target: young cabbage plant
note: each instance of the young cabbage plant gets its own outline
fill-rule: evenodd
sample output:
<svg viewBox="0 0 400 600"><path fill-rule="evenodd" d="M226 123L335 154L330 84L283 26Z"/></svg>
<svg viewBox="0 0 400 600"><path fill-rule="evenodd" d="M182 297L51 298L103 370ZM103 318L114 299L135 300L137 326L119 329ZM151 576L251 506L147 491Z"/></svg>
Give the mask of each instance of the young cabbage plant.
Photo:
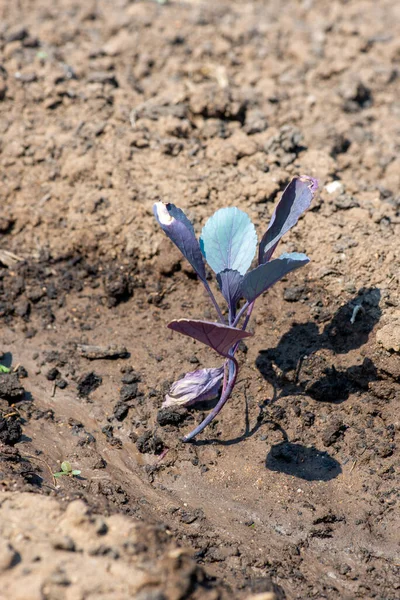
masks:
<svg viewBox="0 0 400 600"><path fill-rule="evenodd" d="M154 214L161 228L189 262L204 286L216 310L218 322L190 319L175 320L168 324L169 328L209 346L225 359L222 367L200 369L189 373L174 383L166 396L163 406L187 406L217 397L222 384L222 390L216 406L196 428L182 440L188 442L201 432L218 414L228 399L236 383L239 367L235 354L240 341L254 335L246 330L256 299L287 274L307 264L310 260L304 253L285 253L273 259L273 254L282 236L294 226L303 212L308 209L318 186L317 181L309 176L295 177L284 191L258 247L258 265L249 271L257 250L257 235L253 224L247 214L235 207L221 208L206 222L198 242L192 224L181 209L172 204L156 203L153 208ZM225 317L207 281L204 259L215 273L219 289L228 306Z"/></svg>

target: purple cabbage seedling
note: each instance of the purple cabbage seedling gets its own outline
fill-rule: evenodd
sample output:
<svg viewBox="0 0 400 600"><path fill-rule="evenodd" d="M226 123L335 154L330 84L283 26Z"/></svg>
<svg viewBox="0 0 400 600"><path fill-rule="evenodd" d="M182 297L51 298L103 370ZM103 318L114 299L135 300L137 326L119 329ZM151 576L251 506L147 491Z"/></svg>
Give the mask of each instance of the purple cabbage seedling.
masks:
<svg viewBox="0 0 400 600"><path fill-rule="evenodd" d="M199 242L196 237L193 226L182 210L172 204L156 203L153 209L156 218L162 229L189 262L203 284L217 312L218 322L208 322L203 320L183 319L175 320L168 324L169 328L203 343L226 359L222 367L200 369L189 373L174 383L166 396L163 406L187 406L217 397L222 384L222 392L216 405L202 422L182 440L189 442L206 427L220 411L228 399L235 385L239 368L235 354L240 341L254 335L246 330L256 299L264 292L289 273L307 264L310 259L303 253L285 253L272 260L272 256L282 236L294 226L303 212L308 209L318 186L316 179L304 176L294 178L284 191L258 247L258 266L249 271L257 249L257 235L253 224L247 214L235 207L221 208L207 222L203 228ZM215 273L220 291L226 302L228 309L225 317L207 281L204 259Z"/></svg>

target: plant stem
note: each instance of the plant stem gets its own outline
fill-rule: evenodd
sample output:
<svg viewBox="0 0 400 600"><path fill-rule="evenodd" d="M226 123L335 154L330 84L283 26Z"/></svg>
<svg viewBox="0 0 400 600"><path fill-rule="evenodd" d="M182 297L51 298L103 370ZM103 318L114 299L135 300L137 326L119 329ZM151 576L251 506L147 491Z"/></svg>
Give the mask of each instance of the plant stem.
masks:
<svg viewBox="0 0 400 600"><path fill-rule="evenodd" d="M241 329L244 331L246 328L248 323L254 307L255 301L253 301L253 302L249 304L247 303L242 307L243 309L247 307L247 311L248 311L245 319L242 325ZM238 341L233 348L233 350L230 354L234 355L238 347L239 343ZM238 317L242 316L239 313ZM244 312L244 309L243 311L240 312Z"/></svg>
<svg viewBox="0 0 400 600"><path fill-rule="evenodd" d="M226 320L223 315L219 306L209 285L207 281L202 279L203 284L217 312L220 322L226 324Z"/></svg>
<svg viewBox="0 0 400 600"><path fill-rule="evenodd" d="M244 321L242 326L242 330L245 330L247 326L253 310L255 304L255 300L248 305L248 307L247 314Z"/></svg>
<svg viewBox="0 0 400 600"><path fill-rule="evenodd" d="M232 391L236 381L238 370L238 364L236 360L233 356L226 356L233 364L234 369L233 372L232 377L230 377L227 385L218 402L214 408L200 424L189 434L183 438L183 442L187 442L191 441L194 437L204 430L207 425L209 425L218 414L228 399Z"/></svg>
<svg viewBox="0 0 400 600"><path fill-rule="evenodd" d="M183 442L189 442L209 425L219 413L229 398L236 382L239 367L234 355L239 345L239 341L230 351L228 355L224 355L227 360L224 366L224 376L222 393L220 399L214 408L207 416L193 431L183 438ZM246 302L240 310L233 322L231 326L236 326L244 312L248 310L242 326L242 330L246 329L248 323L254 307L254 301L250 303ZM222 314L208 285L204 282L212 300L223 320ZM234 319L230 312L229 324ZM227 378L227 373L226 364L229 360Z"/></svg>
<svg viewBox="0 0 400 600"><path fill-rule="evenodd" d="M228 376L227 378L228 372L228 365L229 361L227 359L224 364L224 375L223 382L222 395L225 391L228 380Z"/></svg>
<svg viewBox="0 0 400 600"><path fill-rule="evenodd" d="M232 324L233 327L236 327L237 325L244 313L249 307L250 306L248 301L246 301L239 311L235 319ZM254 304L254 303L255 302L251 303Z"/></svg>

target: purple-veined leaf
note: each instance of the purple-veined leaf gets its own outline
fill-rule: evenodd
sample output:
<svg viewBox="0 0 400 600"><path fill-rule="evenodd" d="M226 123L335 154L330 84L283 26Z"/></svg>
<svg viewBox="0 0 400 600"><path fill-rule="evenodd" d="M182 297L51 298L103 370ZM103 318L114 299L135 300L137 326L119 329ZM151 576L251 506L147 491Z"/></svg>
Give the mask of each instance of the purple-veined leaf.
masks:
<svg viewBox="0 0 400 600"><path fill-rule="evenodd" d="M294 178L285 189L279 202L272 216L269 226L260 243L259 250L259 263L260 265L269 261L276 247L283 235L295 225L303 212L308 209L318 186L317 180L306 176Z"/></svg>
<svg viewBox="0 0 400 600"><path fill-rule="evenodd" d="M244 338L252 336L253 334L230 326L219 323L214 323L200 320L180 319L167 324L169 328L182 334L193 338L212 348L221 355L225 357L232 346Z"/></svg>
<svg viewBox="0 0 400 600"><path fill-rule="evenodd" d="M186 216L183 211L171 203L165 204L161 202L156 202L153 207L154 214L160 226L166 234L179 249L191 265L202 281L206 280L205 268L202 253L192 225L190 221Z"/></svg>
<svg viewBox="0 0 400 600"><path fill-rule="evenodd" d="M242 296L241 291L241 285L243 277L237 270L227 269L217 274L217 279L221 292L228 304L232 312L236 307L237 303Z"/></svg>
<svg viewBox="0 0 400 600"><path fill-rule="evenodd" d="M164 400L163 407L174 406L188 406L195 403L209 400L217 396L221 385L224 372L224 367L218 368L206 368L187 373L184 377L174 382Z"/></svg>
<svg viewBox="0 0 400 600"><path fill-rule="evenodd" d="M285 253L279 257L257 267L253 270L247 273L244 278L242 284L242 290L243 296L251 303L261 294L290 272L295 270L307 264L310 260L305 254L299 253Z"/></svg>
<svg viewBox="0 0 400 600"><path fill-rule="evenodd" d="M255 254L257 246L257 237L254 226L247 214L235 207L228 207L216 211L213 216L209 218L202 231L200 239L200 244L201 250L207 262L214 271L217 274L224 270L229 269L236 270L243 275L247 271L250 266Z"/></svg>

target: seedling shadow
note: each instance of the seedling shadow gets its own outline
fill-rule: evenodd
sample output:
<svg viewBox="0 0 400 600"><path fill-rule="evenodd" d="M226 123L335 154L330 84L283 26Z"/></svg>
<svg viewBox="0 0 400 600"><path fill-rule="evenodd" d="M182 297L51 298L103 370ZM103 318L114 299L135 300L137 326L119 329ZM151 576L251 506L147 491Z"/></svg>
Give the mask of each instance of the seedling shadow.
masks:
<svg viewBox="0 0 400 600"><path fill-rule="evenodd" d="M317 324L313 322L292 325L291 329L283 336L276 347L261 351L256 360L256 365L262 375L274 388L274 400L287 395L307 395L318 401L336 403L346 401L352 391L367 388L368 383L377 379L377 371L373 363L369 358L365 358L362 365L356 365L344 370L338 370L322 356L314 356L319 350L326 349L336 354L346 354L351 350L359 348L366 343L370 334L381 315L379 304L381 294L378 288L361 289L357 296L340 308L320 334Z"/></svg>
<svg viewBox="0 0 400 600"><path fill-rule="evenodd" d="M9 369L11 369L12 364L13 360L13 356L12 353L7 351L7 352L4 353L0 360L0 363Z"/></svg>
<svg viewBox="0 0 400 600"><path fill-rule="evenodd" d="M266 468L272 471L284 473L308 481L328 481L337 477L342 471L340 464L325 451L321 451L314 447L307 447L297 443L292 443L288 441L283 441L272 446L266 458Z"/></svg>
<svg viewBox="0 0 400 600"><path fill-rule="evenodd" d="M192 444L199 447L210 445L230 446L242 442L251 437L265 424L272 424L275 430L279 431L283 437L283 441L272 446L267 456L265 465L268 470L282 473L309 481L328 481L337 477L342 471L340 464L325 451L321 451L314 447L307 447L301 444L290 442L286 432L280 425L265 415L264 408L272 402L268 401L259 406L259 412L255 425L250 427L247 396L246 400L245 421L245 431L241 435L229 440L221 440L216 438L203 440L194 440Z"/></svg>

